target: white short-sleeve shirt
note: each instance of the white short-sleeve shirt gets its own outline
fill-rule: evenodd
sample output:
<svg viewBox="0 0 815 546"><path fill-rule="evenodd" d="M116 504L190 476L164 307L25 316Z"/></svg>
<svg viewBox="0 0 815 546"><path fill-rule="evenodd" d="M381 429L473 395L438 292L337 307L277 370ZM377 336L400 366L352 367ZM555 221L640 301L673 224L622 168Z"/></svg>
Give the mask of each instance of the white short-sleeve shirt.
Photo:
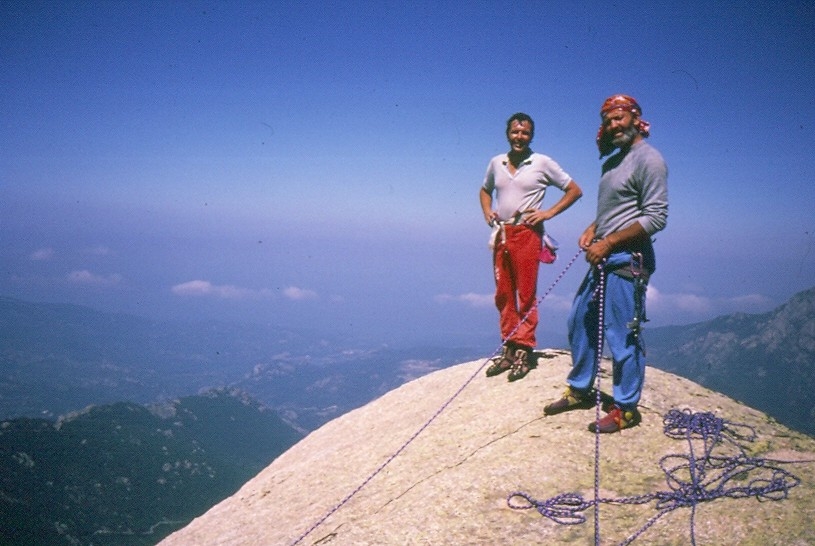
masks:
<svg viewBox="0 0 815 546"><path fill-rule="evenodd" d="M572 179L553 159L543 154L533 152L529 157L521 163L515 173L511 174L508 168L509 160L506 154L495 156L488 165L482 188L490 194L495 193L495 208L500 221L510 221L521 211L539 208L544 198L546 188L551 185L555 186L564 191Z"/></svg>

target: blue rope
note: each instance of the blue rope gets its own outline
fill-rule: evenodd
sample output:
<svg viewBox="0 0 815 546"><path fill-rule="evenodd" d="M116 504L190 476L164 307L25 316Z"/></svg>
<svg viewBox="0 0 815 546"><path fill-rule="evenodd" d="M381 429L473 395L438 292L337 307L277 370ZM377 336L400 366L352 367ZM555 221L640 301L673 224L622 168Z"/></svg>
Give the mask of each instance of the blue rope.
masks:
<svg viewBox="0 0 815 546"><path fill-rule="evenodd" d="M366 478L360 485L344 498L296 539L292 542L291 546L296 546L346 504L361 490L380 473L416 439L448 407L481 372L484 367L501 351L502 346L498 346L490 356L485 359L479 367L449 399L399 448L383 463ZM510 335L513 335L535 307L539 305L562 279L581 253L581 248L575 255L532 308L523 318Z"/></svg>
<svg viewBox="0 0 815 546"><path fill-rule="evenodd" d="M690 508L690 542L695 546L695 513L698 504L721 498L737 498L756 497L759 501L768 500L779 501L787 498L790 489L800 484L800 479L778 465L812 461L783 461L750 457L739 442L756 440L755 430L747 425L731 423L708 412L694 413L687 409L682 411L674 409L668 412L663 421L665 436L676 439L686 439L689 449L686 455L670 454L660 458L659 465L666 475L669 490L644 495L621 498L597 498L593 501L585 501L579 493L561 494L541 502L522 492L514 492L507 499L508 507L515 509L536 509L544 516L560 524L573 525L585 523L586 518L583 512L590 507L601 503L639 505L654 501L657 514L652 517L636 532L620 544L627 545L633 542L665 515L679 508ZM725 442L735 447L738 452L733 456L715 455L714 450ZM702 441L703 453L698 457L694 456L693 440Z"/></svg>

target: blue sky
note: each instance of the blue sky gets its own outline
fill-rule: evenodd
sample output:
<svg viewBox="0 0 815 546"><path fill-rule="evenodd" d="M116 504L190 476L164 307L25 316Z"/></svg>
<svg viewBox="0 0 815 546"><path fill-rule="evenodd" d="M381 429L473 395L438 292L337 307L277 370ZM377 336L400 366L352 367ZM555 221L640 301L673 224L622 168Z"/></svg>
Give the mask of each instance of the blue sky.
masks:
<svg viewBox="0 0 815 546"><path fill-rule="evenodd" d="M576 238L593 217L600 166L594 141L603 98L620 91L637 97L652 128L651 140L669 163L670 214L667 229L656 237L658 269L649 288L649 325L687 324L727 313L767 311L815 283L815 162L812 151L815 110L815 12L812 2L650 2L636 8L621 2L7 2L0 6L0 294L34 301L69 302L156 318L228 318L361 335L387 343L498 341L490 257L477 195L489 157L507 150L504 122L515 111L526 111L537 121L533 149L554 157L584 189L584 198L546 227L563 245L558 262L541 268L541 293L549 287L577 251ZM586 268L581 256L543 302L540 336L565 340L565 311Z"/></svg>

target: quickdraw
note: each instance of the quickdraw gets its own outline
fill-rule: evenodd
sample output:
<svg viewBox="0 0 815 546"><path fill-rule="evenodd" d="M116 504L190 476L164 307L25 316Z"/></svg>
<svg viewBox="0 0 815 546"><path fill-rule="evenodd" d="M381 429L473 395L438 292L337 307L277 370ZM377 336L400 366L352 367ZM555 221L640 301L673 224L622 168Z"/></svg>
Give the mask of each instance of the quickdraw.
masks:
<svg viewBox="0 0 815 546"><path fill-rule="evenodd" d="M644 273L643 260L642 253L636 252L631 255L630 271L634 280L634 301L635 309L634 318L626 325L631 331L635 341L639 341L643 323L648 321L645 315L645 310L643 304L647 285Z"/></svg>

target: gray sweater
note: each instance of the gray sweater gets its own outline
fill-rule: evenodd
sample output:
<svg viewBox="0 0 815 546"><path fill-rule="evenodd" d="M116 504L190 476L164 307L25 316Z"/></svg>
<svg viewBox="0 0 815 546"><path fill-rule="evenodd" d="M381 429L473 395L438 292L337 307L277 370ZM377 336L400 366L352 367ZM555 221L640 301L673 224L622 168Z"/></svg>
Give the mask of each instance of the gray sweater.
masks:
<svg viewBox="0 0 815 546"><path fill-rule="evenodd" d="M601 238L639 222L649 235L653 235L666 227L668 212L667 179L668 173L667 166L661 154L644 140L633 145L626 153L618 153L608 159L603 165L599 189L596 222L596 237Z"/></svg>

